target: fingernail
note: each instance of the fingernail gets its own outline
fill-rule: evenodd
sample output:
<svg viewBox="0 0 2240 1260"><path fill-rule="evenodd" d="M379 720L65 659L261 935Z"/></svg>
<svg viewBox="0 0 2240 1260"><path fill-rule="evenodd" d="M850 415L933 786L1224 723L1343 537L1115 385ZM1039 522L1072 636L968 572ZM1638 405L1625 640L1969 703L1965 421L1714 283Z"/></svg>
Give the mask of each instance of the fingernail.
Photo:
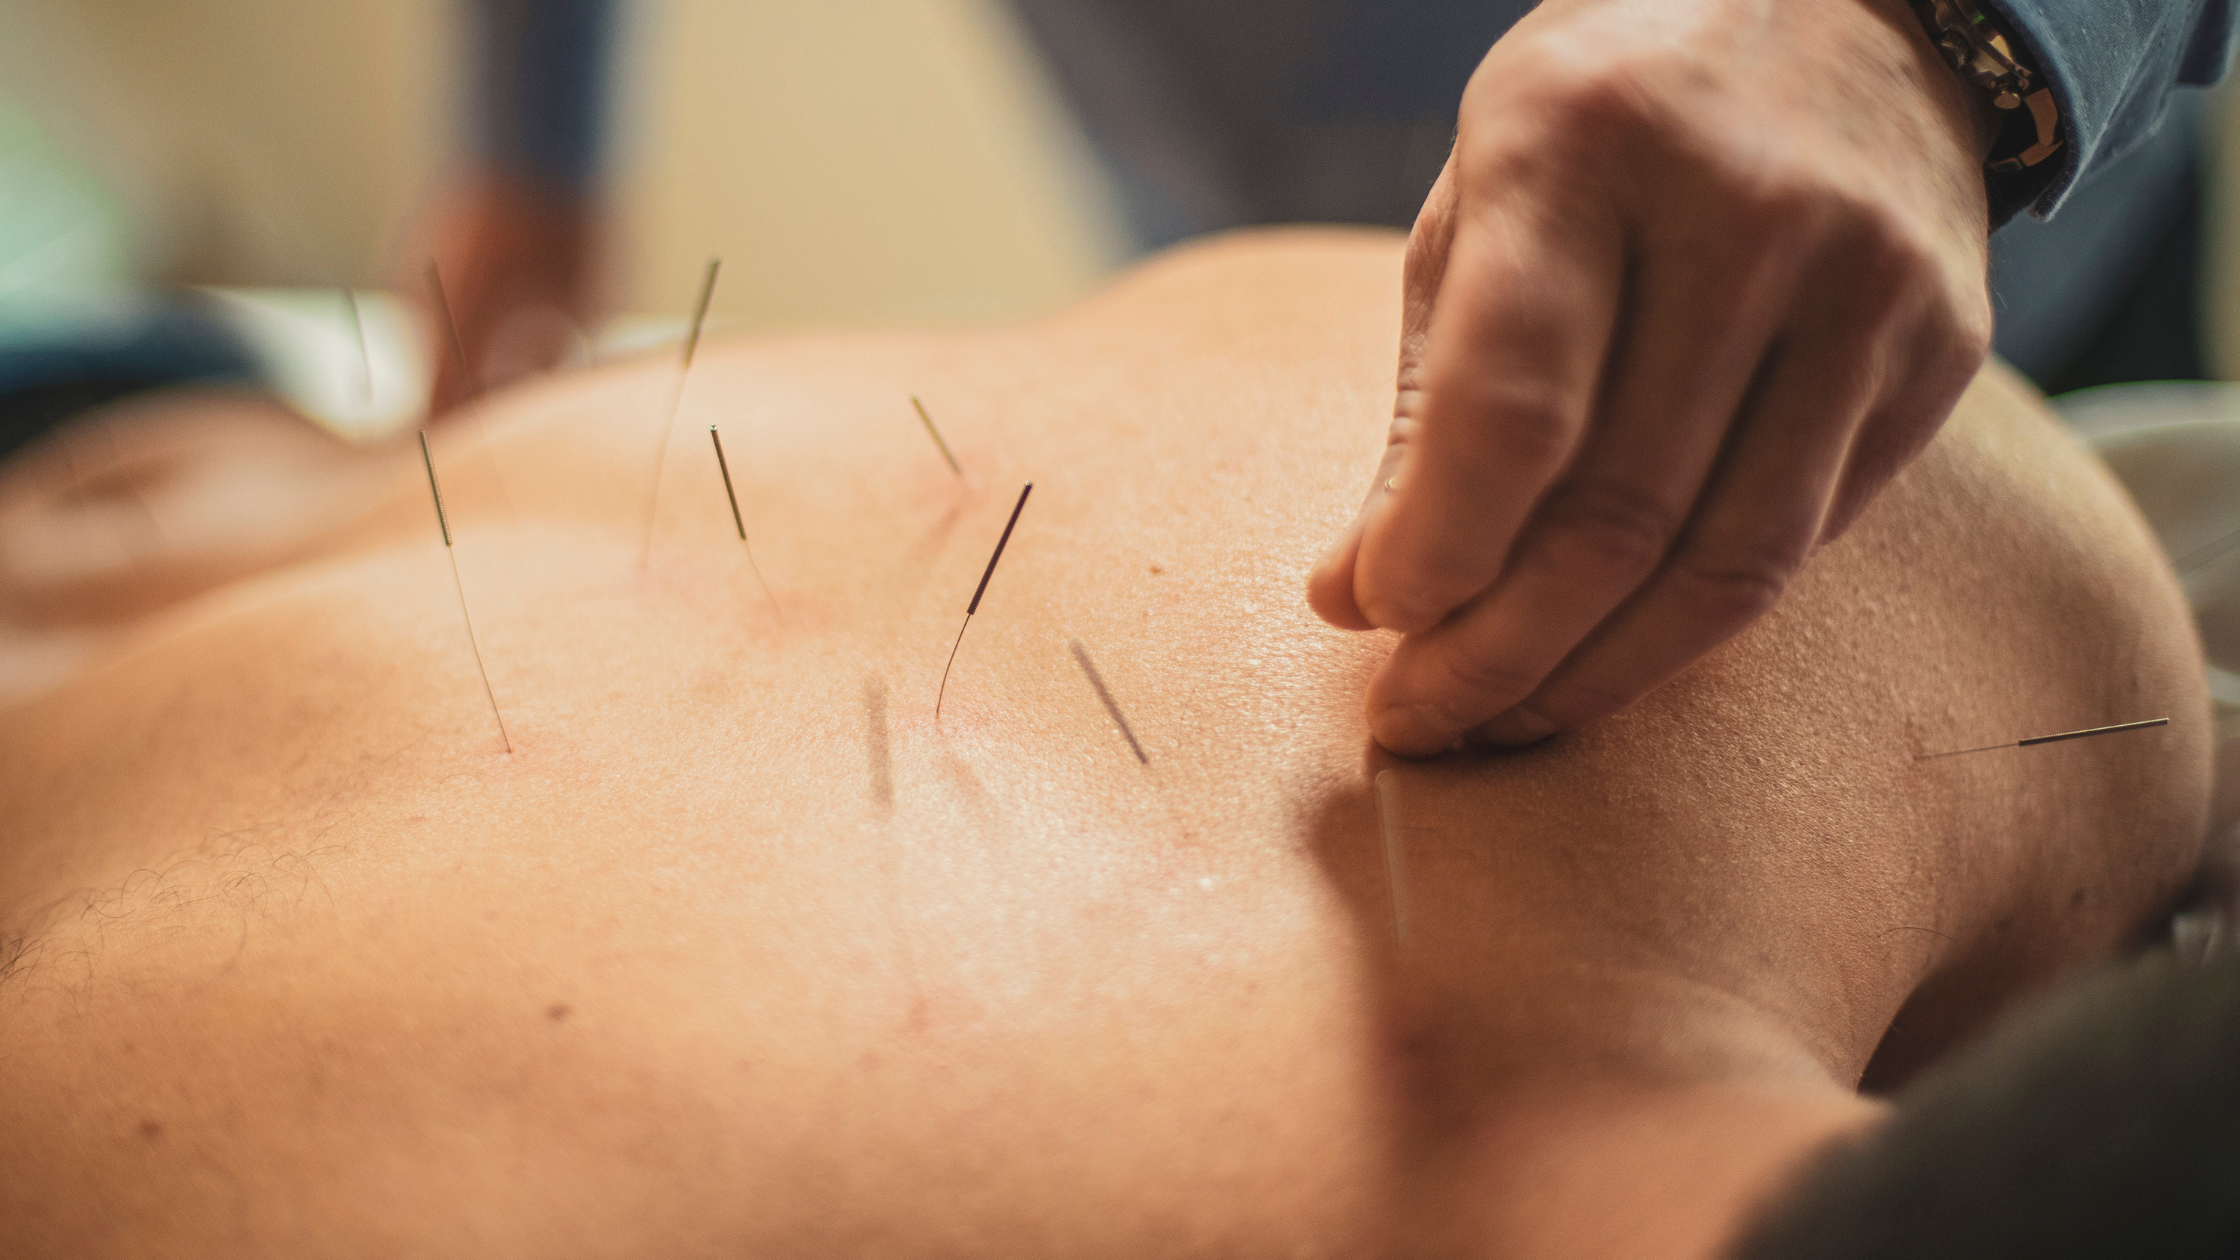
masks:
<svg viewBox="0 0 2240 1260"><path fill-rule="evenodd" d="M1534 743L1556 732L1556 726L1537 715L1521 708L1512 708L1471 732L1470 743L1506 748L1513 748Z"/></svg>

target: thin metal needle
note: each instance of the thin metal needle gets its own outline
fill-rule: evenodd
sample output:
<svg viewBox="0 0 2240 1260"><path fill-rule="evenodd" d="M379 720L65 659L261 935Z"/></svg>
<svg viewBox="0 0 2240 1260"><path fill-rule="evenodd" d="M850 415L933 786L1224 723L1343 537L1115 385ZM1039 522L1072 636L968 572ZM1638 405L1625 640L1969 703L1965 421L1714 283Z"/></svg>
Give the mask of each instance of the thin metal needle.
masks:
<svg viewBox="0 0 2240 1260"><path fill-rule="evenodd" d="M712 425L709 430L738 536L743 544L752 570L774 609L782 617L783 611L759 569L752 552L751 545L743 525L743 521L717 427Z"/></svg>
<svg viewBox="0 0 2240 1260"><path fill-rule="evenodd" d="M654 474L649 491L639 568L644 569L650 560L650 550L658 506L658 495L671 436L689 371L693 361L720 267L720 258L712 258L708 264L684 347L682 360L665 418Z"/></svg>
<svg viewBox="0 0 2240 1260"><path fill-rule="evenodd" d="M921 421L955 476L961 480L965 478L963 470L917 395L911 395L910 400Z"/></svg>
<svg viewBox="0 0 2240 1260"><path fill-rule="evenodd" d="M361 406L368 410L373 406L374 390L369 348L354 289L346 285L341 290L360 354L361 378Z"/></svg>
<svg viewBox="0 0 2240 1260"><path fill-rule="evenodd" d="M427 268L427 278L435 300L438 317L447 334L447 341L464 377L473 389L469 401L480 400L485 390L480 374L470 368L465 349L442 282L438 265L431 259ZM491 467L491 472L509 520L517 518L518 514L502 473L481 428L476 427L478 443ZM357 315L354 294L351 299L353 318ZM369 401L370 405L370 359L368 359ZM360 334L362 350L364 345L362 327Z"/></svg>
<svg viewBox="0 0 2240 1260"><path fill-rule="evenodd" d="M2020 740L2016 746L2027 747L2087 737L2166 726L2171 722L2168 717L2160 718L2086 729Z"/></svg>
<svg viewBox="0 0 2240 1260"><path fill-rule="evenodd" d="M2189 572L2204 562L2240 544L2240 531L2234 531L2223 535L2202 546L2196 548L2174 561L2174 567L2182 573Z"/></svg>
<svg viewBox="0 0 2240 1260"><path fill-rule="evenodd" d="M1119 728L1139 762L1148 766L1148 758L1120 707L1081 641L1076 639L1070 641L1070 651L1087 677L1107 712Z"/></svg>
<svg viewBox="0 0 2240 1260"><path fill-rule="evenodd" d="M1024 487L974 594L945 667L937 696L936 721L938 726L947 681L963 637L976 611L1033 487L1033 482L1027 482Z"/></svg>
<svg viewBox="0 0 2240 1260"><path fill-rule="evenodd" d="M444 542L455 580L455 585L474 656L495 721L508 755L513 752L479 647L478 638L474 630L453 545L425 430L419 430L419 441Z"/></svg>
<svg viewBox="0 0 2240 1260"><path fill-rule="evenodd" d="M1384 770L1375 775L1375 786L1378 802L1379 824L1386 867L1388 889L1393 911L1396 942L1404 947L1408 938L1409 920L1403 859L1397 836L1400 829L1397 813L1397 802L1392 770Z"/></svg>
<svg viewBox="0 0 2240 1260"><path fill-rule="evenodd" d="M2089 737L2167 726L2171 722L2168 717L2092 728L2032 738L2006 743L1916 756L1915 761L1928 760L2009 748L2029 747Z"/></svg>
<svg viewBox="0 0 2240 1260"><path fill-rule="evenodd" d="M435 300L437 315L445 331L456 362L472 391L471 397L479 397L482 392L479 376L469 362L460 332L454 319L438 266L432 259L427 266L427 278Z"/></svg>

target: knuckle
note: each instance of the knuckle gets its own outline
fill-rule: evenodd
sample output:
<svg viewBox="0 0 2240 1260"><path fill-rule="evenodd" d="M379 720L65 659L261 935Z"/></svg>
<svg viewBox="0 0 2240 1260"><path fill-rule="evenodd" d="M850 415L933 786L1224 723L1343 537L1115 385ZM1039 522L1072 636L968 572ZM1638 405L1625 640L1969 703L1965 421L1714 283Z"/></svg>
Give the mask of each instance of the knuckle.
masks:
<svg viewBox="0 0 2240 1260"><path fill-rule="evenodd" d="M1552 681L1542 693L1534 698L1532 707L1544 717L1563 726L1572 726L1625 708L1638 698L1638 693L1610 688L1582 675Z"/></svg>
<svg viewBox="0 0 2240 1260"><path fill-rule="evenodd" d="M1782 172L1746 183L1740 197L1744 215L1754 225L1791 229L1816 224L1826 219L1831 212L1830 196L1824 187L1796 172Z"/></svg>
<svg viewBox="0 0 2240 1260"><path fill-rule="evenodd" d="M1497 467L1550 471L1568 461L1583 422L1584 405L1573 389L1553 380L1495 380L1480 376L1462 381L1449 381L1437 392L1444 403L1477 430L1479 440L1470 444Z"/></svg>
<svg viewBox="0 0 2240 1260"><path fill-rule="evenodd" d="M1995 325L1989 302L1986 298L1967 304L1949 341L1958 360L1955 366L1956 372L1971 380L1993 352Z"/></svg>
<svg viewBox="0 0 2240 1260"><path fill-rule="evenodd" d="M1465 89L1461 110L1463 146L1479 169L1500 168L1504 157L1537 168L1560 170L1574 165L1582 146L1594 151L1632 147L1673 130L1677 113L1669 104L1692 71L1685 58L1665 48L1601 49L1572 39L1520 39L1497 74L1484 62ZM1501 125L1478 129L1471 125L1477 119L1499 119Z"/></svg>
<svg viewBox="0 0 2240 1260"><path fill-rule="evenodd" d="M1675 574L1688 600L1701 613L1717 624L1738 627L1760 618L1778 603L1790 579L1801 565L1810 538L1799 540L1764 541L1736 551L1692 557L1682 561Z"/></svg>
<svg viewBox="0 0 2240 1260"><path fill-rule="evenodd" d="M1847 196L1834 214L1826 245L1833 254L1852 260L1855 270L1880 282L1874 286L1877 291L1895 293L1918 291L1923 280L1939 276L1942 267L1934 250L1908 216L1888 204Z"/></svg>
<svg viewBox="0 0 2240 1260"><path fill-rule="evenodd" d="M1582 560L1598 567L1636 575L1648 572L1664 557L1682 526L1683 511L1638 488L1612 484L1590 483L1571 486L1558 495L1542 513L1541 524L1564 535L1566 550L1581 553L1564 560Z"/></svg>
<svg viewBox="0 0 2240 1260"><path fill-rule="evenodd" d="M1568 78L1550 102L1549 121L1563 132L1581 139L1611 140L1637 132L1654 122L1653 113L1646 106L1651 94L1646 87L1663 69L1648 58L1631 56L1607 59L1581 69Z"/></svg>
<svg viewBox="0 0 2240 1260"><path fill-rule="evenodd" d="M1994 332L1994 320L1987 288L1972 288L1940 307L1934 334L1934 348L1940 356L1933 365L1942 369L1941 375L1957 378L1961 386L1971 379L1991 352Z"/></svg>
<svg viewBox="0 0 2240 1260"><path fill-rule="evenodd" d="M1358 592L1357 605L1372 626L1406 633L1419 633L1437 625L1459 601L1449 601L1441 597L1442 593L1427 589L1425 584L1402 582L1397 590L1384 589L1380 584Z"/></svg>
<svg viewBox="0 0 2240 1260"><path fill-rule="evenodd" d="M1541 680L1543 673L1523 666L1505 655L1448 652L1441 659L1442 695L1467 699L1474 707L1502 707L1531 693ZM1450 711L1458 720L1469 721L1469 714Z"/></svg>
<svg viewBox="0 0 2240 1260"><path fill-rule="evenodd" d="M1506 466L1530 469L1555 469L1569 458L1578 427L1566 409L1545 405L1502 409L1497 423L1491 433L1490 449L1492 456Z"/></svg>

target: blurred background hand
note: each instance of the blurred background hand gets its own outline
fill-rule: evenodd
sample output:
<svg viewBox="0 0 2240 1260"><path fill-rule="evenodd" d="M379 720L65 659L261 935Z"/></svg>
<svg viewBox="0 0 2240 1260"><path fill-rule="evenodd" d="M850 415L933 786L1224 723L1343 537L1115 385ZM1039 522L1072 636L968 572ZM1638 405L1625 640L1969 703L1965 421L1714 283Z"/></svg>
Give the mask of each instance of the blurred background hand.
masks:
<svg viewBox="0 0 2240 1260"><path fill-rule="evenodd" d="M1746 0L1551 0L1518 25L1485 59L1464 95L1457 146L1415 226L1407 269L1399 390L1389 443L1363 510L1309 582L1313 607L1335 626L1405 633L1369 690L1375 738L1403 755L1432 755L1465 738L1516 746L1622 708L1767 612L1817 544L1838 534L1936 430L1985 357L1991 337L1983 160L1992 136L1988 107L1976 105L1901 0L1826 0L1769 6Z"/></svg>
<svg viewBox="0 0 2240 1260"><path fill-rule="evenodd" d="M429 414L438 417L489 390L560 363L580 346L599 313L595 282L596 218L588 198L524 177L487 169L462 179L442 193L426 211L397 265L396 289L418 296L430 316L430 362L436 365ZM433 261L450 318L435 309L439 293L428 272ZM458 344L451 344L449 329L456 327Z"/></svg>

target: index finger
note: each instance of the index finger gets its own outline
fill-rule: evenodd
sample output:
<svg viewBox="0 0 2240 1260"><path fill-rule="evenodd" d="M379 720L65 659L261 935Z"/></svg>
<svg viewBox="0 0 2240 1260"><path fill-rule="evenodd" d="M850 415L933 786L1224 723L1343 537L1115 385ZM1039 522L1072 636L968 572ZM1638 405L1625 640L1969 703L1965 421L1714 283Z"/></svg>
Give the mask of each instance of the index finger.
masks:
<svg viewBox="0 0 2240 1260"><path fill-rule="evenodd" d="M1365 513L1354 577L1355 604L1375 625L1410 632L1427 629L1492 583L1526 517L1572 456L1593 412L1601 369L1614 329L1624 271L1624 242L1613 211L1574 192L1555 196L1527 190L1488 201L1465 187L1424 350L1421 390L1400 400L1385 465L1388 493L1377 497Z"/></svg>

